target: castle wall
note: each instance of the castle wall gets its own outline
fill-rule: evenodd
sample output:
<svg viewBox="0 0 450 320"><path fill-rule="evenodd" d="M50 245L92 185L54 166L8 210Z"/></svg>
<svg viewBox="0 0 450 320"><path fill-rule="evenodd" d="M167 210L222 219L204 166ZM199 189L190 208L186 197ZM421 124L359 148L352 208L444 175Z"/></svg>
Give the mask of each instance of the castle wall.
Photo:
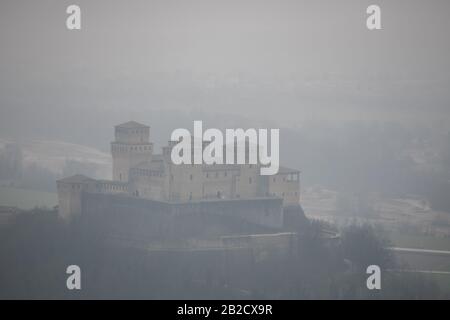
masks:
<svg viewBox="0 0 450 320"><path fill-rule="evenodd" d="M238 236L223 236L221 239L223 246L227 248L251 248L254 253L253 254L257 256L262 254L267 251L274 249L281 255L292 255L297 252L298 234L291 232L286 232L282 233L260 234L254 234Z"/></svg>
<svg viewBox="0 0 450 320"><path fill-rule="evenodd" d="M269 196L282 197L284 206L295 205L299 204L299 200L300 184L298 174L287 174L279 173L279 174L267 177L268 181L268 188L267 192Z"/></svg>
<svg viewBox="0 0 450 320"><path fill-rule="evenodd" d="M177 165L171 164L169 170L170 170L169 183L169 188L168 192L170 195L170 200L175 201L181 201L198 200L203 198L203 190L202 165L195 165L185 164Z"/></svg>
<svg viewBox="0 0 450 320"><path fill-rule="evenodd" d="M130 186L129 190L131 195L148 199L157 200L166 200L166 176L163 172L159 171L150 170L142 169L132 169L130 179Z"/></svg>
<svg viewBox="0 0 450 320"><path fill-rule="evenodd" d="M243 199L223 200L219 199L215 200L181 203L172 204L172 212L175 214L189 214L212 215L219 215L237 217L245 221L259 225L268 227L281 228L283 225L283 216L281 203L281 199L273 199L262 198L258 199Z"/></svg>
<svg viewBox="0 0 450 320"><path fill-rule="evenodd" d="M226 199L231 199L236 197L236 178L239 174L240 170L205 170L203 173L203 197L207 199L219 198Z"/></svg>
<svg viewBox="0 0 450 320"><path fill-rule="evenodd" d="M241 198L252 198L258 196L262 196L259 193L259 187L261 175L260 177L259 172L259 165L246 165L241 165L240 175L236 177L236 197Z"/></svg>
<svg viewBox="0 0 450 320"><path fill-rule="evenodd" d="M269 228L280 228L283 224L282 208L280 199L266 199L218 200L182 203L170 203L119 195L92 193L82 193L81 200L82 218L90 224L115 235L130 236L148 239L166 239L200 237L209 234L223 235L228 233L231 229L238 230L243 224L247 223Z"/></svg>

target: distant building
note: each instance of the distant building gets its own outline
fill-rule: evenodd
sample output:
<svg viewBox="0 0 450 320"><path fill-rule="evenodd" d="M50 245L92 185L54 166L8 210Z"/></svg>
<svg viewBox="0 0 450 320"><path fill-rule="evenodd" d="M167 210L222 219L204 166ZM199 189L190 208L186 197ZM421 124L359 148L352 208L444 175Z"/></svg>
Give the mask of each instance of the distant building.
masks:
<svg viewBox="0 0 450 320"><path fill-rule="evenodd" d="M299 206L300 196L299 170L281 167L276 175L268 176L260 176L260 164L242 164L218 164L208 165L204 164L194 165L186 164L176 165L171 162L171 151L176 142L171 141L162 150L162 154L155 154L153 145L150 141L150 130L148 126L132 121L115 126L115 141L111 143L111 150L113 162L113 180L109 181L92 179L81 175L77 175L57 181L60 215L67 218L83 213L82 197L84 193L114 194L129 197L163 202L169 204L184 204L217 201L224 203L230 199L230 208L239 200L265 200L274 199L281 205L278 219L272 219L270 223L278 225L282 222L282 207Z"/></svg>

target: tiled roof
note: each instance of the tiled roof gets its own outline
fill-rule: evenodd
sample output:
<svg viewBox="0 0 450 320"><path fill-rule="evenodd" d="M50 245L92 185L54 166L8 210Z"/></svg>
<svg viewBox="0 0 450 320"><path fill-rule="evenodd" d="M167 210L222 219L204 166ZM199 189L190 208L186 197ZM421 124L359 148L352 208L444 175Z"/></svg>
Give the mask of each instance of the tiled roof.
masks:
<svg viewBox="0 0 450 320"><path fill-rule="evenodd" d="M123 124L116 125L116 127L127 128L148 128L149 126L133 121L128 121L130 122L121 123Z"/></svg>

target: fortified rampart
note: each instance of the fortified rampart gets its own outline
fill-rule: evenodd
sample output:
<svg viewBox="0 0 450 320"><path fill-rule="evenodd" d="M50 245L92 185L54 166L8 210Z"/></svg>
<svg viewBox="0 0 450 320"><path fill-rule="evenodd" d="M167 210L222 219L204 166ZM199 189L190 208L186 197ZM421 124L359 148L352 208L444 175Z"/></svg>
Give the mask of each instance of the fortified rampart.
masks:
<svg viewBox="0 0 450 320"><path fill-rule="evenodd" d="M98 227L100 231L110 233L117 237L163 241L177 239L184 239L213 236L219 236L240 233L245 233L277 230L283 226L283 215L281 203L281 199L277 198L222 200L215 200L194 202L173 203L137 198L126 195L81 192L81 219L92 226Z"/></svg>

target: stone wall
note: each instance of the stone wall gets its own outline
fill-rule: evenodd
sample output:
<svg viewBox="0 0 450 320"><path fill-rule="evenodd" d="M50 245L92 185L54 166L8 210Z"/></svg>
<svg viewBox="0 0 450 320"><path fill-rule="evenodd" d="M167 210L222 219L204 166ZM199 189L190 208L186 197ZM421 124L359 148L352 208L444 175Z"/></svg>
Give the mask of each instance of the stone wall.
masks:
<svg viewBox="0 0 450 320"><path fill-rule="evenodd" d="M150 240L166 240L211 237L216 237L229 234L250 233L259 228L263 231L280 229L283 225L283 215L281 199L256 199L216 200L192 202L172 203L136 198L128 196L93 193L86 192L81 195L82 211L82 220L86 222L93 227L99 228L99 232L105 232L114 234L114 236L140 238Z"/></svg>

